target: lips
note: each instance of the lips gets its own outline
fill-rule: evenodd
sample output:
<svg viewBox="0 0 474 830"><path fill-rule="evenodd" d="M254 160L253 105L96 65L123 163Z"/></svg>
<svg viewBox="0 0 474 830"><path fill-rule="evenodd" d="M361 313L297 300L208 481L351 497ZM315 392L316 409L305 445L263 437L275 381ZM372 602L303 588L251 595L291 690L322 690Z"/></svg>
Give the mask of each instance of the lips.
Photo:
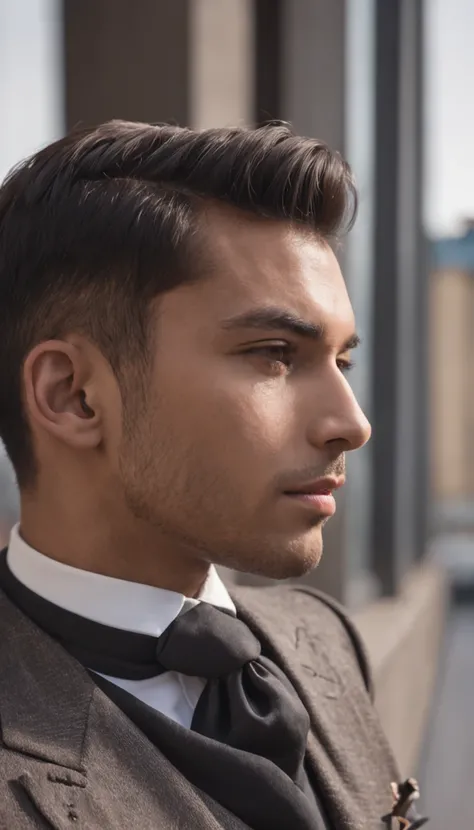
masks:
<svg viewBox="0 0 474 830"><path fill-rule="evenodd" d="M287 495L302 496L326 496L331 495L335 490L339 489L343 486L345 479L342 477L327 477L318 479L284 491Z"/></svg>
<svg viewBox="0 0 474 830"><path fill-rule="evenodd" d="M332 517L336 511L336 503L334 497L333 492L343 486L344 482L344 477L328 477L316 480L285 491L285 495L298 503L310 508L322 517Z"/></svg>

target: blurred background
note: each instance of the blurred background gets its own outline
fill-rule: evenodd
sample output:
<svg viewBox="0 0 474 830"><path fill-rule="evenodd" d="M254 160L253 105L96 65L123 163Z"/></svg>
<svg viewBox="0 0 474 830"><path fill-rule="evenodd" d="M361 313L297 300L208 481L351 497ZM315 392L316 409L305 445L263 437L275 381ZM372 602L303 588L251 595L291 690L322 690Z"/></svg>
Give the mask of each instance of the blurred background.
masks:
<svg viewBox="0 0 474 830"><path fill-rule="evenodd" d="M474 110L470 89L474 70L474 2L467 0L128 0L0 0L0 179L21 158L78 125L91 125L110 118L172 122L199 128L282 119L291 121L298 132L326 140L348 158L357 175L361 204L359 220L341 255L363 341L352 383L374 426L373 441L350 461L349 484L327 531L324 562L306 581L325 590L349 606L365 638L374 668L378 708L404 774L421 778L424 808L432 815L432 828L474 828L474 808L468 787L474 765L474 724L469 704L474 686L474 355ZM16 484L7 460L0 450L0 536L3 544L18 513ZM230 582L244 577L227 573Z"/></svg>

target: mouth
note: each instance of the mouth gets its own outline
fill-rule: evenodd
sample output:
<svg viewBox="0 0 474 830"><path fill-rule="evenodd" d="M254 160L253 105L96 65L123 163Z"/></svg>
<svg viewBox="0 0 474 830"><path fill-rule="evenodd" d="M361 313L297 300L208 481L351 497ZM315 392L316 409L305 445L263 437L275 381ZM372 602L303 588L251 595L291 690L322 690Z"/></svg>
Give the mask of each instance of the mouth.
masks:
<svg viewBox="0 0 474 830"><path fill-rule="evenodd" d="M329 517L333 516L336 511L336 504L334 496L334 492L342 487L345 481L344 477L326 477L312 481L289 490L285 491L284 495L312 509L322 516Z"/></svg>

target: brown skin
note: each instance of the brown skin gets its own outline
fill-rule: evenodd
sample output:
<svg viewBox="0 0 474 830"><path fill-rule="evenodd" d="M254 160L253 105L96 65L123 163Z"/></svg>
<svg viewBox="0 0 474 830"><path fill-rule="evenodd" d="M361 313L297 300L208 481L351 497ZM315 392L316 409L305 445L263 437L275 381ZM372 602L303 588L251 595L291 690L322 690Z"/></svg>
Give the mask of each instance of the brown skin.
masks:
<svg viewBox="0 0 474 830"><path fill-rule="evenodd" d="M278 578L301 575L317 564L321 556L323 518L312 509L286 495L284 491L330 472L343 473L345 452L362 447L371 431L344 375L344 364L351 359L347 345L355 333L353 313L337 260L329 247L307 231L283 222L247 217L235 209L210 208L205 217L213 266L206 278L160 297L152 311L156 322L145 396L132 371L123 394L106 359L90 341L78 334L40 344L29 354L24 367L25 398L39 465L39 476L35 489L22 494L22 534L27 542L50 557L87 570L196 595L211 563ZM229 325L228 319L271 307L293 315L316 327L318 337L303 337L281 327ZM91 412L84 412L80 402L83 392Z"/></svg>

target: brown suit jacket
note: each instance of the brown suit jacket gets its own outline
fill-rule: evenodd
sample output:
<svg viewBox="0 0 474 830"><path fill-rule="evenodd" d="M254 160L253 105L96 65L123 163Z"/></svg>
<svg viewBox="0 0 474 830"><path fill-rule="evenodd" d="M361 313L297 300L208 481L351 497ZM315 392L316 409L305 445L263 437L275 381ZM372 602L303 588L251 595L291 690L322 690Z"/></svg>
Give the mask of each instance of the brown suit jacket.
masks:
<svg viewBox="0 0 474 830"><path fill-rule="evenodd" d="M84 668L30 621L0 591L0 830L11 830L162 830L245 830L242 822L193 786L166 759L91 680ZM320 795L333 830L382 830L381 816L391 810L390 783L399 779L370 698L368 670L360 640L342 611L330 600L314 591L280 588L240 589L233 594L239 613L294 684L310 714L312 727L308 747L309 763L319 784Z"/></svg>

